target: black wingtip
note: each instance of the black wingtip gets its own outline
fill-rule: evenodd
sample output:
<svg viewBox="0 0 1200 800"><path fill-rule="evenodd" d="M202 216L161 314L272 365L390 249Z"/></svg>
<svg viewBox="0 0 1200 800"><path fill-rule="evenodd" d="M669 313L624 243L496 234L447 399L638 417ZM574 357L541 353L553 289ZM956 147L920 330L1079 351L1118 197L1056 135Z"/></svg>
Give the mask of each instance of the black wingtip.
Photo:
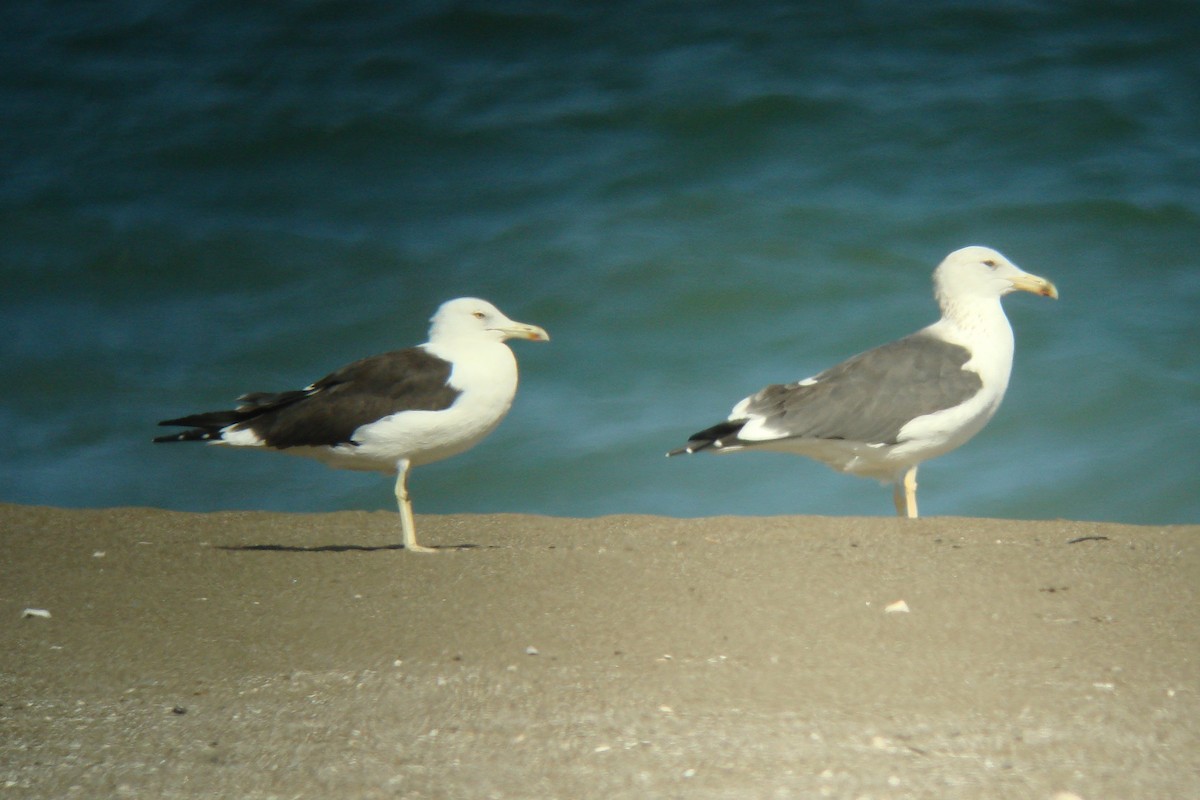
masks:
<svg viewBox="0 0 1200 800"><path fill-rule="evenodd" d="M192 441L212 441L221 439L221 434L219 431L215 432L203 429L193 429L152 438L152 443L168 443Z"/></svg>
<svg viewBox="0 0 1200 800"><path fill-rule="evenodd" d="M157 422L157 426L184 427L189 429L153 438L154 443L165 443L195 441L213 441L222 439L224 429L244 420L247 415L237 410L199 413Z"/></svg>
<svg viewBox="0 0 1200 800"><path fill-rule="evenodd" d="M692 435L685 446L669 451L666 455L670 457L681 455L690 455L708 449L715 449L719 450L725 447L728 443L725 439L732 434L736 435L745 424L747 420L736 420L723 422Z"/></svg>

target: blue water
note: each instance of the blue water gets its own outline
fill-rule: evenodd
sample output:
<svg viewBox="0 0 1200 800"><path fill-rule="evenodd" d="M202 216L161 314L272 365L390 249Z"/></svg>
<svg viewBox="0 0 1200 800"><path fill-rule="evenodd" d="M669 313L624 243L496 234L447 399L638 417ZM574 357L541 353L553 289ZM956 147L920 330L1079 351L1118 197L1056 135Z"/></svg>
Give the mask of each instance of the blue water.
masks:
<svg viewBox="0 0 1200 800"><path fill-rule="evenodd" d="M418 513L512 511L562 515L891 514L890 491L792 456L765 454L667 460L662 455L765 383L798 379L934 319L928 274L950 249L986 243L1060 286L1059 303L1023 294L1005 300L1018 340L1013 380L1001 412L973 442L921 470L924 514L1200 523L1200 269L1200 6L1193 2L638 2L300 2L277 4L128 1L14 4L0 29L0 381L0 501L82 507L140 505L190 510L391 508L390 481L271 454L149 444L158 419L225 406L242 391L296 388L357 357L422 342L429 314L443 299L473 293L552 333L551 344L515 343L524 381L511 415L491 438L466 455L418 470L412 484Z"/></svg>

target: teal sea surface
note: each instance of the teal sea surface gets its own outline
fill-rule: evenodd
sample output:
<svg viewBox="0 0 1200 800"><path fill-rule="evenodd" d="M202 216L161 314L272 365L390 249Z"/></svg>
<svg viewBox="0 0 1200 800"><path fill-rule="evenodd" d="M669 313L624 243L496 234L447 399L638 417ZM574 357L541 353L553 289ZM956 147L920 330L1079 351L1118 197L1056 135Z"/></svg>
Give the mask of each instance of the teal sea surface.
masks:
<svg viewBox="0 0 1200 800"><path fill-rule="evenodd" d="M306 512L394 507L390 479L270 454L150 444L159 419L228 406L239 393L299 388L354 358L423 342L430 314L443 299L473 294L551 332L549 345L514 342L523 381L509 418L470 453L417 470L411 483L417 513L512 512L583 516L631 512L680 516L791 514L891 515L890 490L793 456L757 453L667 460L663 455L766 383L794 381L935 320L929 273L951 249L984 243L1059 286L1060 302L1019 294L1005 300L1018 345L1009 394L993 422L969 444L921 469L923 514L1171 523L1200 523L1200 5L1190 1L674 2L227 2L116 0L107 3L14 3L0 28L0 334L0 501L75 507L150 506L184 510L253 509Z"/></svg>

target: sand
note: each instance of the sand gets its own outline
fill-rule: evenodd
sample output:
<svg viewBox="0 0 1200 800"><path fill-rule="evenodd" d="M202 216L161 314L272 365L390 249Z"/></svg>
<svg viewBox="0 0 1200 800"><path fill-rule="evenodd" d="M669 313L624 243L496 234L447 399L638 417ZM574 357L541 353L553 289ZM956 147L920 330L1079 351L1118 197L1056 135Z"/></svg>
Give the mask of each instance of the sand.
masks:
<svg viewBox="0 0 1200 800"><path fill-rule="evenodd" d="M0 505L0 798L1084 798L1200 798L1200 526L1151 527L1056 521L791 517L682 519L636 516L572 519L509 515L419 516L422 543L476 545L425 556L400 550L394 513L248 514L187 514L144 509L69 510Z"/></svg>

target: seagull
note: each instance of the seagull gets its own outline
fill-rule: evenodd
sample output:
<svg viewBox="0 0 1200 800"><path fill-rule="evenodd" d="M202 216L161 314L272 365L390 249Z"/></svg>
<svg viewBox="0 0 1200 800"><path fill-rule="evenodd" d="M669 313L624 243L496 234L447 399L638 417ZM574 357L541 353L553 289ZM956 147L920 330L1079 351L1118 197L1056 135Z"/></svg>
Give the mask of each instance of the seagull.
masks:
<svg viewBox="0 0 1200 800"><path fill-rule="evenodd" d="M414 552L437 552L417 543L407 481L410 469L467 451L494 430L508 412L519 384L516 358L505 342L509 339L549 341L548 333L540 327L511 320L488 301L466 297L443 302L430 321L429 341L417 346L365 358L341 368L302 389L275 393L259 392L242 395L233 410L201 413L158 422L161 426L183 426L190 429L153 439L157 443L195 441L232 447L262 448L315 458L331 467L396 474L395 493L399 508L404 548Z"/></svg>
<svg viewBox="0 0 1200 800"><path fill-rule="evenodd" d="M1008 385L1014 352L1013 334L1000 300L1017 289L1057 300L1058 291L1051 281L1023 271L994 249L973 245L950 253L933 272L934 295L943 316L936 322L908 336L857 355L814 376L788 384L772 384L736 403L726 420L692 435L685 446L668 452L668 456L710 451L719 453L759 449L792 453L815 459L839 471L891 483L897 515L918 518L916 474L919 464L959 447L981 430L997 411Z"/></svg>

